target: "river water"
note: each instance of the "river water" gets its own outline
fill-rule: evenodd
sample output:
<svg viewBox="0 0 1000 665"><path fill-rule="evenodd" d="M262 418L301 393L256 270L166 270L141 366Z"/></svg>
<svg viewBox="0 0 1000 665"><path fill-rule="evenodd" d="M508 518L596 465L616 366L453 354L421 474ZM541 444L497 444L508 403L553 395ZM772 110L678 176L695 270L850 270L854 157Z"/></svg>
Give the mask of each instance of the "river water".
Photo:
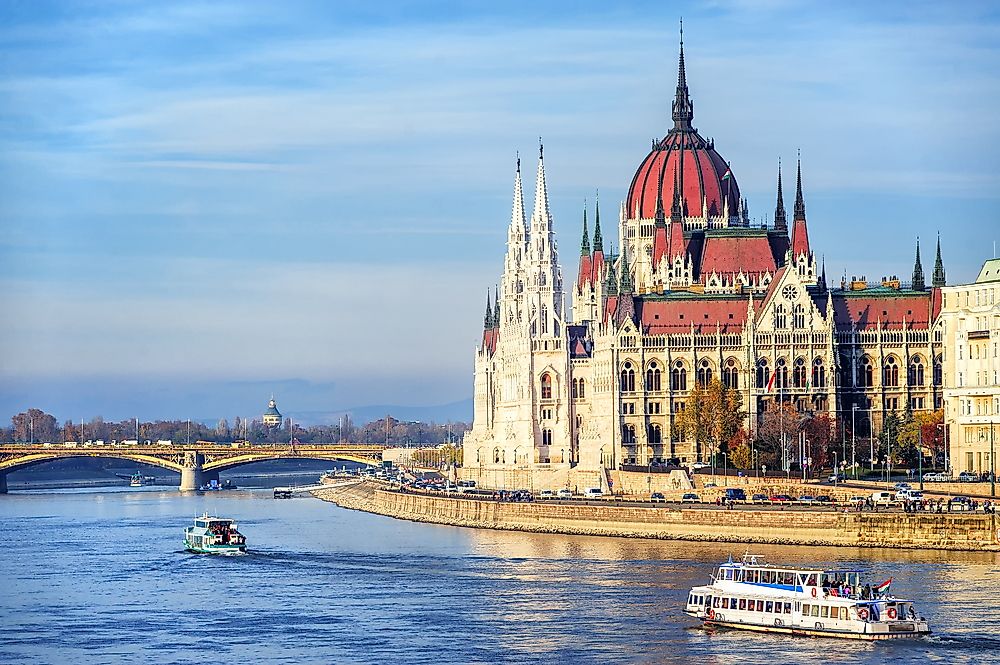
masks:
<svg viewBox="0 0 1000 665"><path fill-rule="evenodd" d="M309 497L274 501L267 489L185 496L172 488L47 490L0 495L0 663L673 663L1000 663L1000 558L995 554L757 546L752 550L776 563L860 567L879 580L892 576L895 595L917 597L919 610L930 618L936 634L928 639L871 644L842 640L772 636L734 631L706 631L680 611L690 586L707 581L714 564L742 551L740 546L486 531L406 522L343 509ZM240 557L198 556L182 551L182 529L205 510L238 519L252 552Z"/></svg>

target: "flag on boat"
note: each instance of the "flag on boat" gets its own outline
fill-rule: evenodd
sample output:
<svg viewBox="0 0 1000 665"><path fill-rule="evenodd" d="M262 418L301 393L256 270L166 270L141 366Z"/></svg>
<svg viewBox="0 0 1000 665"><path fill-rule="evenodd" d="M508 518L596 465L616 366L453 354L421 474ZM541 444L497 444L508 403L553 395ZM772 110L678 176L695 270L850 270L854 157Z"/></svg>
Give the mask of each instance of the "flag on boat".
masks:
<svg viewBox="0 0 1000 665"><path fill-rule="evenodd" d="M889 588L892 582L892 576L889 579L874 587L873 586L874 591L881 593L882 592Z"/></svg>

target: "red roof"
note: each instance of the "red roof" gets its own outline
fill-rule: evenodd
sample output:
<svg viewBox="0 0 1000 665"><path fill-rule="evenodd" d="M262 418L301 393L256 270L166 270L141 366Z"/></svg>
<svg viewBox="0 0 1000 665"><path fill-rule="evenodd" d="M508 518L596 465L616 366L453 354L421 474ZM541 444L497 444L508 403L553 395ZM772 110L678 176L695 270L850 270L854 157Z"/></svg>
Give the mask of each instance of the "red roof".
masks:
<svg viewBox="0 0 1000 665"><path fill-rule="evenodd" d="M592 261L590 255L582 255L580 259L578 278L578 286L581 290L587 283L592 281Z"/></svg>
<svg viewBox="0 0 1000 665"><path fill-rule="evenodd" d="M492 328L484 330L481 349L486 351L487 355L492 356L495 352L497 343L499 336L499 328Z"/></svg>
<svg viewBox="0 0 1000 665"><path fill-rule="evenodd" d="M802 219L793 221L792 238L792 254L796 257L803 253L808 255L810 251L806 221Z"/></svg>
<svg viewBox="0 0 1000 665"><path fill-rule="evenodd" d="M737 274L741 271L750 274L776 271L777 265L767 235L762 234L755 236L709 236L705 239L699 274L704 278L714 272L718 274Z"/></svg>
<svg viewBox="0 0 1000 665"><path fill-rule="evenodd" d="M639 321L647 333L653 335L689 331L692 325L697 329L714 331L718 323L722 332L732 333L741 331L746 320L748 299L744 297L710 298L703 298L655 300L636 300Z"/></svg>
<svg viewBox="0 0 1000 665"><path fill-rule="evenodd" d="M740 198L740 192L734 176L722 180L728 169L727 163L711 145L695 132L672 132L650 152L640 165L633 179L627 200L626 214L633 215L638 204L642 218L654 218L657 208L656 197L662 175L662 209L669 215L673 201L675 174L681 182L682 207L686 215L701 216L703 198L707 201L708 210L710 215L722 215L727 195L731 214L735 216ZM671 247L672 254L677 252Z"/></svg>
<svg viewBox="0 0 1000 665"><path fill-rule="evenodd" d="M670 231L669 252L668 256L671 260L675 257L679 255L683 257L687 254L687 247L683 233L683 224L680 222L670 222Z"/></svg>
<svg viewBox="0 0 1000 665"><path fill-rule="evenodd" d="M670 258L667 256L668 250L668 243L666 226L657 226L654 233L653 255L652 256L653 268L656 269L659 265L661 260L665 257Z"/></svg>
<svg viewBox="0 0 1000 665"><path fill-rule="evenodd" d="M602 250L598 250L593 253L591 261L591 282L596 285L604 279L604 254Z"/></svg>
<svg viewBox="0 0 1000 665"><path fill-rule="evenodd" d="M927 292L918 293L896 292L879 289L870 289L879 293L867 294L863 291L857 292L834 292L833 297L834 318L838 327L842 328L875 329L880 319L884 329L901 329L905 320L907 327L919 329L927 329L934 314L934 294Z"/></svg>

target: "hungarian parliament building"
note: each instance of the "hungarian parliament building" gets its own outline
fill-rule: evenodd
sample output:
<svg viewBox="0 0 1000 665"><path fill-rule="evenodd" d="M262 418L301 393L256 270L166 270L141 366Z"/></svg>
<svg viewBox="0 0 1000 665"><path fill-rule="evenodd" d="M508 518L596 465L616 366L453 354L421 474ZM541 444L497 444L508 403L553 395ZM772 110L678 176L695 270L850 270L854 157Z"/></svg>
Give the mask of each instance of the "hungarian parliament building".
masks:
<svg viewBox="0 0 1000 665"><path fill-rule="evenodd" d="M495 299L488 300L482 340L475 357L474 422L464 441L464 467L485 470L549 468L602 469L623 465L706 461L713 451L678 434L674 421L696 384L706 385L714 378L740 393L750 429L778 399L801 411L857 420L858 431L875 431L889 411L939 409L942 401L940 308L945 276L939 240L933 273L926 285L918 245L911 283L892 277L870 282L861 276L830 285L810 243L800 163L796 165L792 211L788 222L779 164L773 224L751 224L735 175L714 145L693 127L694 107L688 89L681 41L676 94L672 104L673 125L641 161L618 212L619 252L614 251L602 234L599 206L593 213L593 236L585 212L578 270L573 282L564 282L550 213L543 154L539 149L532 214L527 219L518 161L503 269ZM572 313L565 312L565 291L571 293Z"/></svg>

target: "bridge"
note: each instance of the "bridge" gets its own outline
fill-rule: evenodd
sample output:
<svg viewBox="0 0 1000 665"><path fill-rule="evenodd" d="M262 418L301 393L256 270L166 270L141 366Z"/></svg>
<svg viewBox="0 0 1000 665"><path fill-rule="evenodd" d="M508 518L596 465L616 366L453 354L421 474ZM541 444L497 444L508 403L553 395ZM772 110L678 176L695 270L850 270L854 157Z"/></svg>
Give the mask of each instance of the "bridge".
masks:
<svg viewBox="0 0 1000 665"><path fill-rule="evenodd" d="M235 446L223 444L206 444L171 446L149 445L126 446L116 445L66 447L62 444L0 444L0 494L7 492L6 474L12 471L55 460L77 458L110 458L151 465L180 473L180 491L195 491L202 485L219 478L219 472L250 463L281 459L308 459L355 462L372 465L381 464L384 446L352 443L331 444L257 445Z"/></svg>

